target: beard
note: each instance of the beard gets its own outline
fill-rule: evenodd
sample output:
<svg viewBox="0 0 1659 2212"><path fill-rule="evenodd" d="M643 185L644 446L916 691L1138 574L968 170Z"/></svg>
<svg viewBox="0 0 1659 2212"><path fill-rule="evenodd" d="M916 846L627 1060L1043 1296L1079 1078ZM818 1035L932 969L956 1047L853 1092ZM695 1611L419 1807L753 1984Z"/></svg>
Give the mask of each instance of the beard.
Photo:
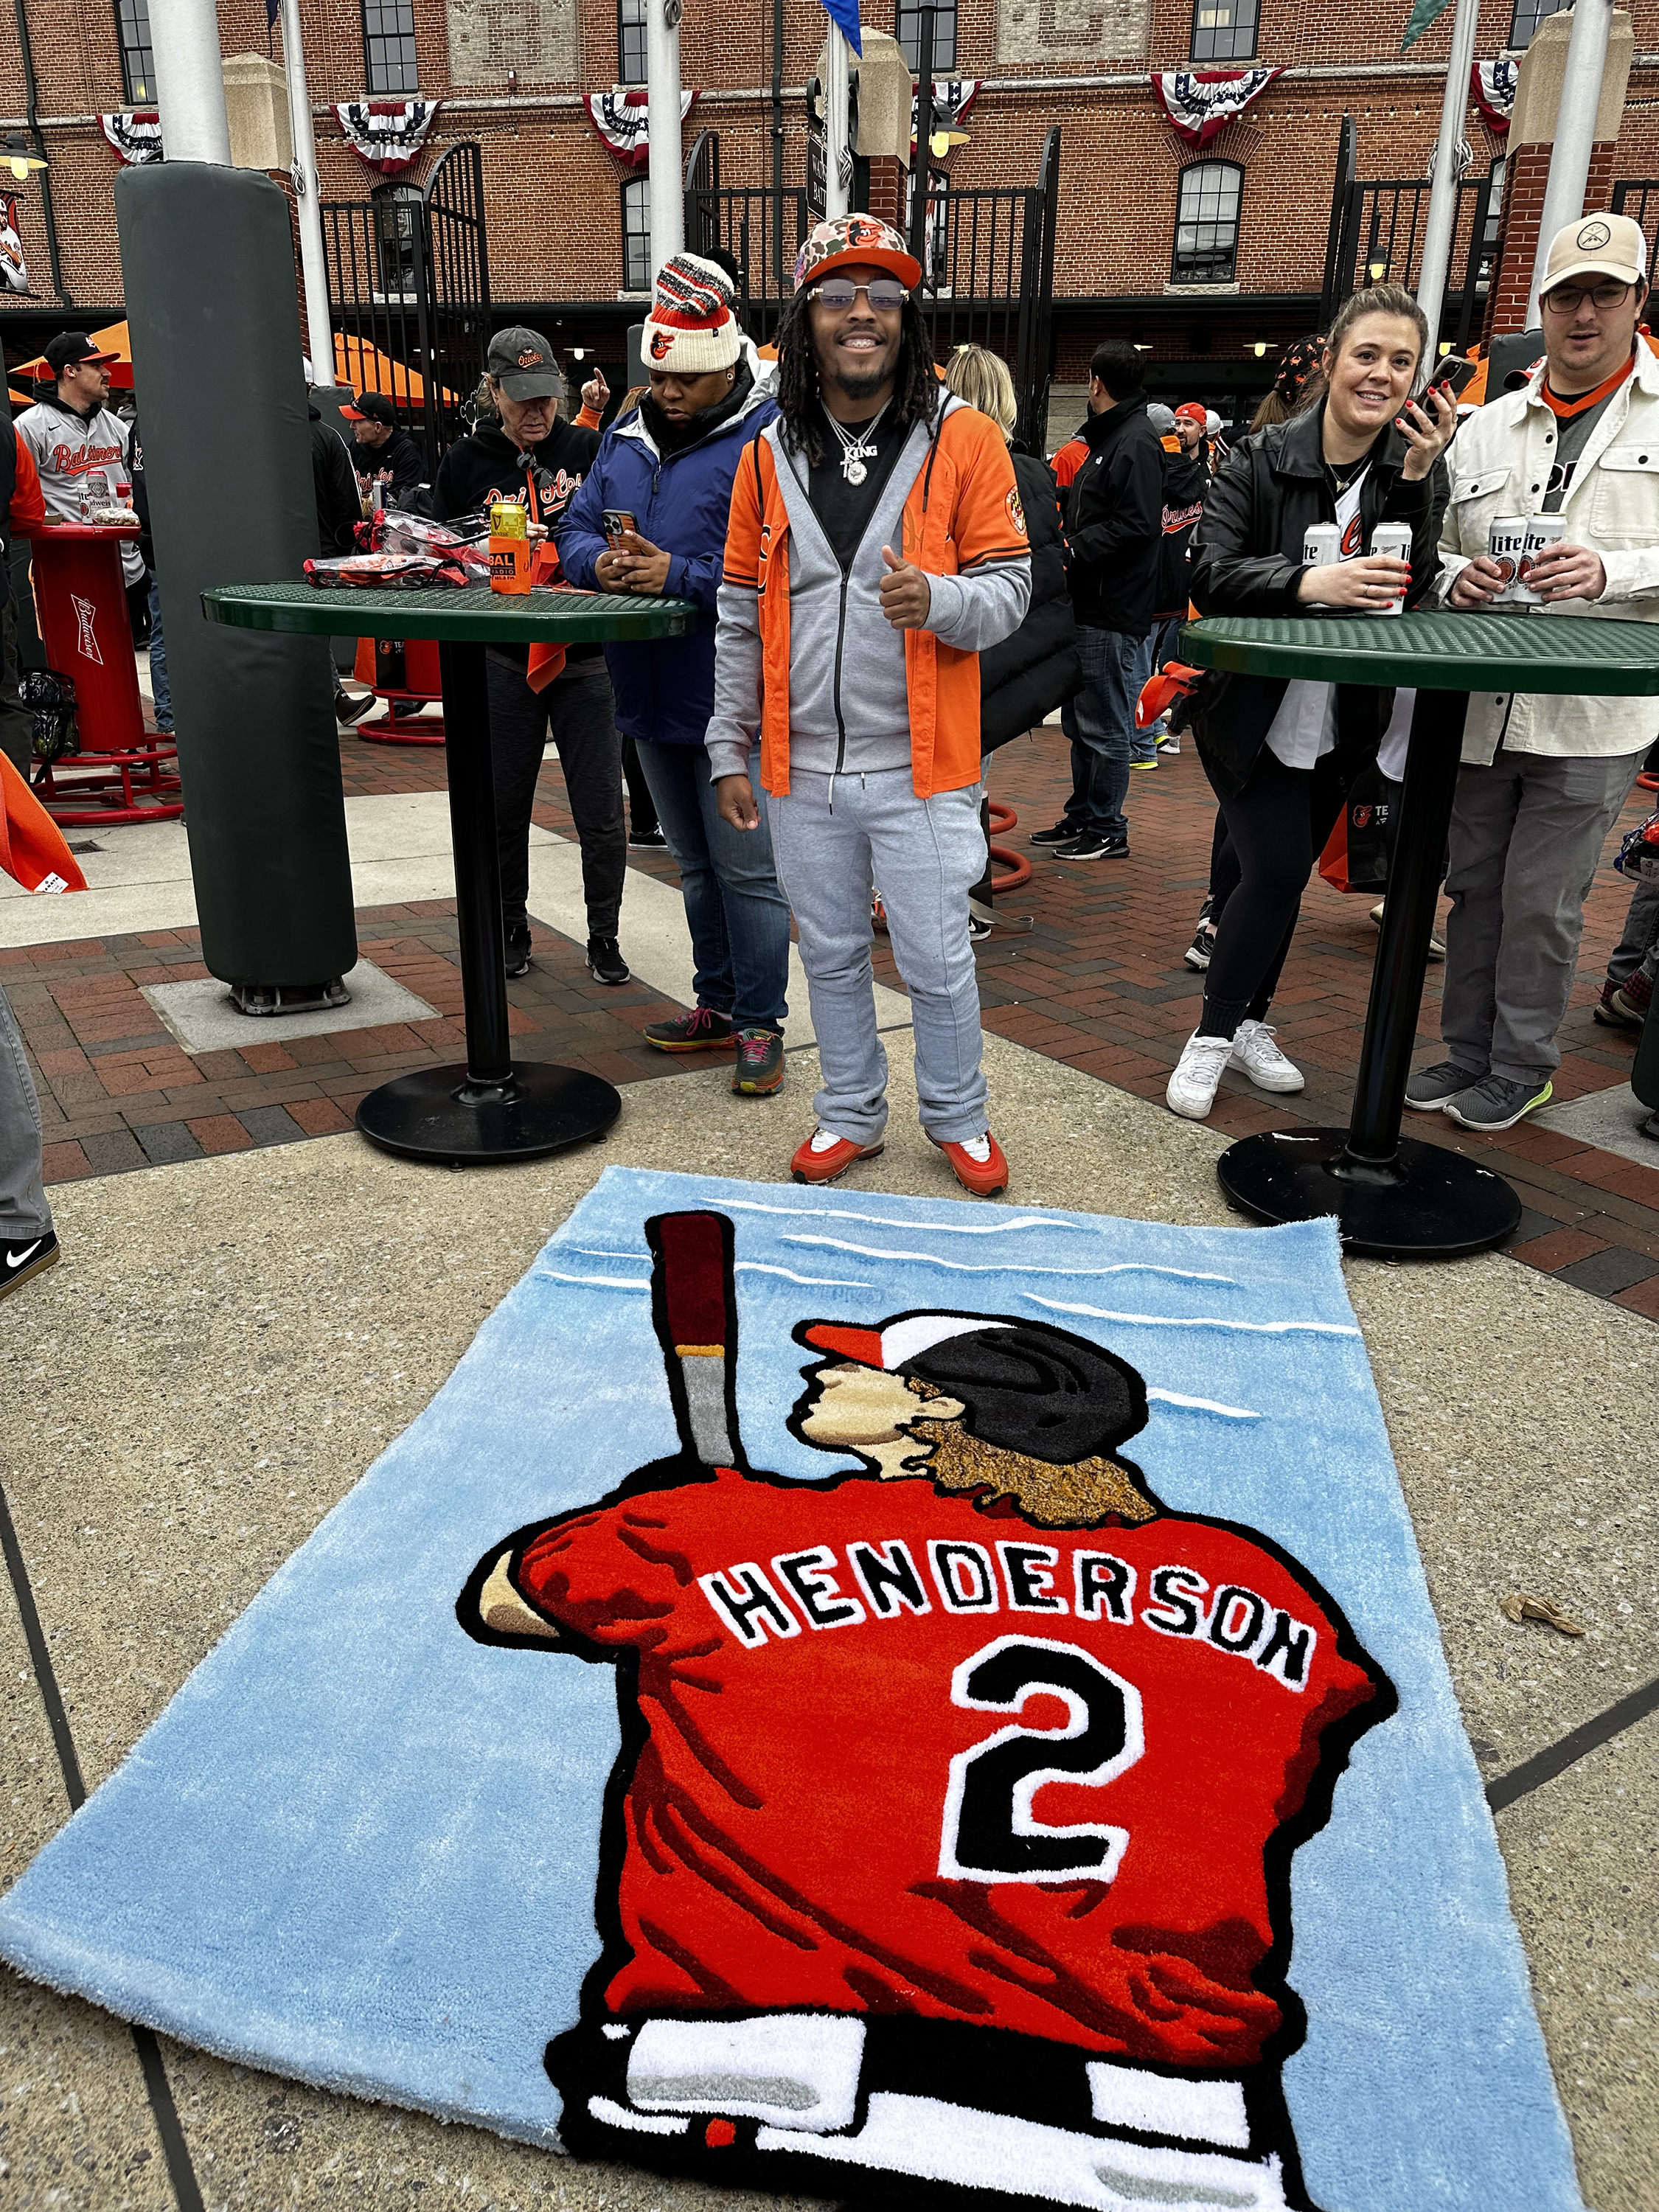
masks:
<svg viewBox="0 0 1659 2212"><path fill-rule="evenodd" d="M820 365L821 375L824 382L832 384L849 400L872 399L893 376L897 362L897 347L891 345L866 356L867 366L850 368L838 348L830 348L831 360L828 368Z"/></svg>

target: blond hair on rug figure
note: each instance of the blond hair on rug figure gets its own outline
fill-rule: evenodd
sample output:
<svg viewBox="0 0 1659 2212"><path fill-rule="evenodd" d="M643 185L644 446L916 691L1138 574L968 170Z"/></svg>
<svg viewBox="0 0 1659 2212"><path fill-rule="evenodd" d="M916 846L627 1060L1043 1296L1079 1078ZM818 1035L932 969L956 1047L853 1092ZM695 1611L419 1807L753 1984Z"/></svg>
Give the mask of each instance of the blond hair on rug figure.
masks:
<svg viewBox="0 0 1659 2212"><path fill-rule="evenodd" d="M1194 543L1189 592L1200 614L1292 615L1311 609L1382 617L1423 602L1438 577L1437 539L1449 483L1442 456L1457 425L1455 402L1444 388L1420 389L1429 341L1424 313L1404 289L1382 283L1350 299L1334 318L1297 412L1231 452L1213 480ZM1218 801L1238 869L1237 880L1210 915L1215 929L1199 1024L1182 1048L1165 1094L1171 1110L1203 1121L1230 1066L1268 1092L1300 1092L1305 1079L1276 1044L1267 1014L1294 933L1303 889L1357 775L1376 762L1395 697L1374 688L1237 675L1194 691L1192 716L1199 757ZM1410 557L1371 550L1382 523L1402 524L1410 532Z"/></svg>

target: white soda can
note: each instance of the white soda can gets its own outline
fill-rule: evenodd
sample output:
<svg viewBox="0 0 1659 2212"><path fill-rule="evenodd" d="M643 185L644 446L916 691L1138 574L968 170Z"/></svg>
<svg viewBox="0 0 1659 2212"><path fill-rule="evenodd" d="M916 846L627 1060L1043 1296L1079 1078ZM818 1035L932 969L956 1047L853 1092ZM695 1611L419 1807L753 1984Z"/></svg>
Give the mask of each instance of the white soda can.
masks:
<svg viewBox="0 0 1659 2212"><path fill-rule="evenodd" d="M1492 608L1513 611L1520 604L1516 584L1525 553L1528 530L1534 517L1511 516L1493 518L1489 529L1489 558L1499 568L1503 579L1502 586L1487 605Z"/></svg>
<svg viewBox="0 0 1659 2212"><path fill-rule="evenodd" d="M1317 523L1308 526L1304 535L1302 557L1304 563L1312 567L1335 565L1339 562L1341 533L1336 523Z"/></svg>
<svg viewBox="0 0 1659 2212"><path fill-rule="evenodd" d="M1546 604L1531 586L1528 579L1538 554L1544 547L1563 542L1565 530L1565 518L1559 514L1541 513L1528 518L1522 557L1512 593L1517 604L1531 609Z"/></svg>
<svg viewBox="0 0 1659 2212"><path fill-rule="evenodd" d="M1383 521L1377 524L1374 529L1370 550L1372 556L1394 557L1410 564L1413 547L1413 535L1410 526L1401 523ZM1389 615L1399 615L1403 610L1404 592L1391 602L1383 611Z"/></svg>

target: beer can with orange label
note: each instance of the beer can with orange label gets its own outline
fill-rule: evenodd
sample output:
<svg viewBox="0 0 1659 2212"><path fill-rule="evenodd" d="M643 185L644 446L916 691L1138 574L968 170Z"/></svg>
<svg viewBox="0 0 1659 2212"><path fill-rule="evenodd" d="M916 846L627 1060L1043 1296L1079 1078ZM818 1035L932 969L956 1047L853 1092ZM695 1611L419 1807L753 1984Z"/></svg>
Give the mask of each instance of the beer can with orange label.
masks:
<svg viewBox="0 0 1659 2212"><path fill-rule="evenodd" d="M490 505L489 546L491 589L496 592L514 595L528 593L532 586L532 550L529 543L526 509L517 501L502 501Z"/></svg>
<svg viewBox="0 0 1659 2212"><path fill-rule="evenodd" d="M1524 516L1494 517L1489 526L1489 557L1498 568L1503 579L1502 586L1487 605L1492 609L1513 611L1523 603L1518 599L1516 586L1524 554L1530 518Z"/></svg>

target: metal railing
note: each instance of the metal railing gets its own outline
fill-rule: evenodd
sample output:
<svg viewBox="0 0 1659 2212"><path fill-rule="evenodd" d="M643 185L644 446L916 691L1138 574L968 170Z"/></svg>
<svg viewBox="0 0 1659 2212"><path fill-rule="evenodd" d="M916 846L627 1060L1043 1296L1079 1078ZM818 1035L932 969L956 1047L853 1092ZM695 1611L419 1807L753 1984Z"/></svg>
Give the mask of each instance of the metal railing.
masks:
<svg viewBox="0 0 1659 2212"><path fill-rule="evenodd" d="M1431 185L1429 179L1361 180L1357 176L1357 138L1351 117L1345 117L1339 147L1322 298L1321 328L1327 328L1338 309L1357 290L1383 282L1417 290ZM1436 343L1447 338L1460 350L1468 345L1489 286L1497 244L1496 210L1492 206L1493 178L1490 173L1458 181L1450 260L1452 274L1462 267L1461 285L1449 284L1440 332L1433 334ZM1455 308L1455 325L1449 331L1444 315Z"/></svg>

